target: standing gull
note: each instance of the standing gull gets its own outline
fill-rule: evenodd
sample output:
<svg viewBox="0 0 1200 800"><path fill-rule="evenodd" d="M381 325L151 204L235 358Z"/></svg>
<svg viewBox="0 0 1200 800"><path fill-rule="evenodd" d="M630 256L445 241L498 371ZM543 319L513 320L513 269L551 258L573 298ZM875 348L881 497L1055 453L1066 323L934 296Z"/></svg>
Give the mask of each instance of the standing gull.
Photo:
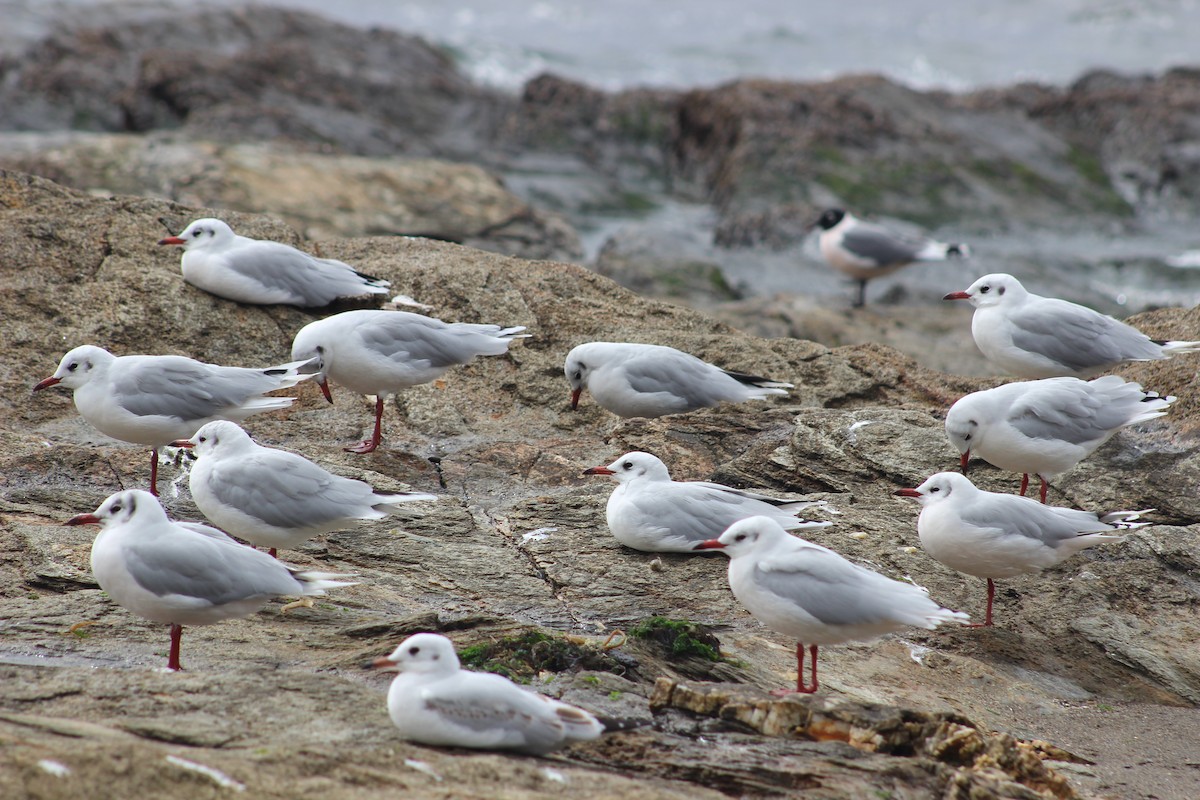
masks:
<svg viewBox="0 0 1200 800"><path fill-rule="evenodd" d="M1062 507L1046 506L1026 497L988 492L977 488L964 476L949 471L932 475L919 487L896 490L895 495L917 499L922 507L918 521L918 532L922 546L932 557L955 570L987 580L987 607L984 626L992 626L992 611L995 592L994 579L1011 577L1053 566L1084 549L1100 543L1123 539L1127 531L1150 524L1134 521L1144 512L1116 511L1104 515Z"/></svg>
<svg viewBox="0 0 1200 800"><path fill-rule="evenodd" d="M365 482L334 475L301 455L257 445L243 429L230 421L213 421L203 426L192 438L174 441L172 446L192 448L199 459L190 471L189 486L197 507L216 526L255 545L268 546L273 557L278 548L294 548L316 534L345 528L363 520L381 519L398 510L400 504L416 501L435 501L437 496L421 493L379 493Z"/></svg>
<svg viewBox="0 0 1200 800"><path fill-rule="evenodd" d="M247 304L285 304L303 307L324 307L340 299L387 293L388 282L364 274L337 260L318 258L286 244L239 236L222 220L207 218L193 221L178 235L160 239L158 245L176 245L182 248L181 268L185 281L219 297Z"/></svg>
<svg viewBox="0 0 1200 800"><path fill-rule="evenodd" d="M521 688L500 675L462 670L452 643L446 637L431 633L418 633L407 638L388 656L375 660L370 666L399 673L389 688L387 703L390 717L403 738L423 744L495 750L508 750L537 755L548 753L576 740L584 741L598 738L604 730L603 724L587 711Z"/></svg>
<svg viewBox="0 0 1200 800"><path fill-rule="evenodd" d="M1129 325L1078 304L1029 293L1012 275L997 273L982 276L966 290L945 294L945 300L968 300L975 308L972 321L972 334L978 348L986 357L1008 373L1022 378L1043 378L1061 376L1088 378L1127 362L1166 359L1176 354L1200 351L1200 341L1155 341Z"/></svg>
<svg viewBox="0 0 1200 800"><path fill-rule="evenodd" d="M178 356L135 355L118 357L97 346L83 345L66 353L54 374L32 387L35 392L59 384L74 390L74 402L79 413L102 433L118 440L151 446L150 492L156 494L158 449L177 439L190 438L203 424L216 419L239 421L255 413L289 407L295 397L262 396L267 392L291 387L312 376L298 371L308 361L302 360L263 369L217 366Z"/></svg>
<svg viewBox="0 0 1200 800"><path fill-rule="evenodd" d="M945 622L968 623L968 615L942 608L916 585L896 581L848 561L833 551L789 534L775 521L766 517L753 517L737 522L717 538L696 544L694 549L723 549L730 558L728 577L734 595L756 619L773 630L797 639L797 693L812 693L818 690L817 664L818 646L870 639L911 626L932 629ZM805 643L811 657L812 684L804 683ZM789 694L792 690L776 690L775 694Z"/></svg>
<svg viewBox="0 0 1200 800"><path fill-rule="evenodd" d="M622 417L655 417L715 406L722 402L738 402L785 394L794 385L758 376L725 370L684 352L666 346L626 343L591 342L574 347L565 359L564 372L571 386L571 408L576 409L582 392L586 387L600 406Z"/></svg>
<svg viewBox="0 0 1200 800"><path fill-rule="evenodd" d="M1045 504L1049 481L1084 460L1121 428L1163 416L1175 398L1164 398L1118 376L1106 376L1086 382L1071 376L1013 383L967 395L956 402L947 413L945 426L948 437L961 454L961 467L965 475L972 453L997 467L1023 473L1020 494L1025 495L1030 474L1037 474L1041 479L1040 499Z"/></svg>
<svg viewBox="0 0 1200 800"><path fill-rule="evenodd" d="M858 292L854 307L865 306L866 283L871 279L890 274L915 261L943 261L949 257L969 257L968 245L955 243L948 244L932 240L904 236L877 225L866 222L841 209L827 209L818 220L817 225L823 229L819 237L819 246L822 255L831 266L856 280L858 284Z"/></svg>
<svg viewBox="0 0 1200 800"><path fill-rule="evenodd" d="M800 519L795 515L812 504L805 502L791 502L708 482L673 482L665 464L653 454L635 451L625 454L606 467L599 466L586 469L584 475L612 475L618 483L608 501L606 511L608 526L617 540L628 547L647 552L693 552L697 543L716 537L736 521L752 516L765 516L774 520L787 530L802 530L826 527L832 523Z"/></svg>
<svg viewBox="0 0 1200 800"><path fill-rule="evenodd" d="M318 381L327 399L332 402L328 381L333 380L360 394L377 396L373 437L345 450L358 453L371 453L381 442L381 422L386 398L401 390L438 379L452 367L470 363L476 356L505 354L513 338L522 338L523 326L503 328L497 325L446 322L411 312L376 310L357 310L340 313L308 324L296 334L292 347L293 359L318 359Z"/></svg>
<svg viewBox="0 0 1200 800"><path fill-rule="evenodd" d="M192 523L171 522L155 496L140 490L129 490L110 495L94 513L76 515L66 525L99 524L103 526L91 548L91 567L98 584L114 602L141 617L170 626L169 670L180 670L179 646L184 625L206 625L252 614L276 595L323 595L326 589L354 584L337 579L345 576L291 569L267 555L239 543L214 528Z"/></svg>

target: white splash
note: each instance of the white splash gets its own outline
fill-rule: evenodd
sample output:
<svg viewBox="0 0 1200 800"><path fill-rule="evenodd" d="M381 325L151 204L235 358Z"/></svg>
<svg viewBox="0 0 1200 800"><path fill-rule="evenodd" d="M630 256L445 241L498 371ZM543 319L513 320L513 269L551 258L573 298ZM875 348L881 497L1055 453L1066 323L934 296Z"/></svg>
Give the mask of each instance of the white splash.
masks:
<svg viewBox="0 0 1200 800"><path fill-rule="evenodd" d="M49 759L42 759L37 762L38 767L48 774L57 777L65 777L71 774L71 769L61 762Z"/></svg>
<svg viewBox="0 0 1200 800"><path fill-rule="evenodd" d="M172 755L166 755L165 760L169 763L179 767L205 776L221 787L231 789L238 792L246 791L245 785L235 780L219 770L199 763Z"/></svg>
<svg viewBox="0 0 1200 800"><path fill-rule="evenodd" d="M541 771L544 777L551 781L564 784L568 783L568 778L562 773L547 767L544 767Z"/></svg>
<svg viewBox="0 0 1200 800"><path fill-rule="evenodd" d="M401 294L392 297L387 305L394 308L401 306L420 309L425 311L432 310L434 306L421 303L409 296Z"/></svg>
<svg viewBox="0 0 1200 800"><path fill-rule="evenodd" d="M522 535L522 545L532 541L542 541L549 538L549 534L558 531L558 527L544 527L533 530Z"/></svg>
<svg viewBox="0 0 1200 800"><path fill-rule="evenodd" d="M849 444L853 445L857 444L857 430L868 425L873 424L877 421L874 420L861 420L854 423L847 428L846 435Z"/></svg>
<svg viewBox="0 0 1200 800"><path fill-rule="evenodd" d="M405 759L404 765L408 767L431 777L436 781L440 782L444 779L426 762L413 759Z"/></svg>

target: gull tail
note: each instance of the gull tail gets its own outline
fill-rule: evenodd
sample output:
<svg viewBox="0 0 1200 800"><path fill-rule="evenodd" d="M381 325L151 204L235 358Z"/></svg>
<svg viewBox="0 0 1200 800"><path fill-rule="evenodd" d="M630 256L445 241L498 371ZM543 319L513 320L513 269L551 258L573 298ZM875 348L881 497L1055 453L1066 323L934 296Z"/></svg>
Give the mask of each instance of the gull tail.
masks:
<svg viewBox="0 0 1200 800"><path fill-rule="evenodd" d="M785 395L789 393L785 390L794 388L793 384L750 374L727 370L721 370L724 374L743 384L765 390L758 397L764 397L770 395Z"/></svg>
<svg viewBox="0 0 1200 800"><path fill-rule="evenodd" d="M1146 509L1138 511L1115 511L1107 513L1099 517L1099 521L1111 526L1116 530L1131 530L1155 524L1149 521L1139 522L1141 515L1155 511L1157 509Z"/></svg>
<svg viewBox="0 0 1200 800"><path fill-rule="evenodd" d="M1169 357L1179 354L1190 353L1200 351L1200 341L1172 341L1152 340L1157 344L1161 345L1163 357Z"/></svg>
<svg viewBox="0 0 1200 800"><path fill-rule="evenodd" d="M363 284L363 288L366 293L373 294L387 294L387 287L391 286L389 281L382 279L354 270L354 274Z"/></svg>
<svg viewBox="0 0 1200 800"><path fill-rule="evenodd" d="M323 595L327 589L356 585L361 582L344 579L353 578L358 576L323 572L297 570L288 568L292 575L303 586L303 595Z"/></svg>
<svg viewBox="0 0 1200 800"><path fill-rule="evenodd" d="M321 361L318 355L307 359L290 362L261 370L263 374L276 379L278 383L275 389L289 388L316 375Z"/></svg>
<svg viewBox="0 0 1200 800"><path fill-rule="evenodd" d="M372 507L378 511L389 512L398 511L401 505L411 502L424 501L437 501L438 497L432 494L412 492L398 493L384 494L376 493L372 499Z"/></svg>
<svg viewBox="0 0 1200 800"><path fill-rule="evenodd" d="M969 258L971 254L971 248L966 243L946 243L934 241L929 241L916 255L914 260L929 261L938 261L953 258Z"/></svg>

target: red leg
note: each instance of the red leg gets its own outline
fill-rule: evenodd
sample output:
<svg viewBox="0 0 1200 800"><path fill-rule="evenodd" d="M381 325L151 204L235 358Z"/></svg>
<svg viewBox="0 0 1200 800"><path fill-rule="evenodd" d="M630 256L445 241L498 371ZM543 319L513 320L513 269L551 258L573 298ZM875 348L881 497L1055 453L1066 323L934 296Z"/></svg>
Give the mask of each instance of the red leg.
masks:
<svg viewBox="0 0 1200 800"><path fill-rule="evenodd" d="M1028 487L1029 479L1029 475L1026 473L1024 473L1022 479L1020 490L1020 495L1023 496L1025 495Z"/></svg>
<svg viewBox="0 0 1200 800"><path fill-rule="evenodd" d="M183 627L177 624L171 624L170 629L170 650L167 668L176 671L183 671L180 662L180 646Z"/></svg>
<svg viewBox="0 0 1200 800"><path fill-rule="evenodd" d="M273 558L277 558L277 548L269 548L269 555Z"/></svg>
<svg viewBox="0 0 1200 800"><path fill-rule="evenodd" d="M1047 499L1048 483L1044 478L1041 478L1040 497L1041 504L1045 504Z"/></svg>
<svg viewBox="0 0 1200 800"><path fill-rule="evenodd" d="M983 623L976 622L965 626L968 627L992 627L992 611L995 592L995 585L993 580L988 577L987 582L988 591L987 594L987 603L985 619Z"/></svg>
<svg viewBox="0 0 1200 800"><path fill-rule="evenodd" d="M158 450L155 448L151 450L151 467L150 486L149 490L151 494L157 497L158 496L157 487L157 471L159 455Z"/></svg>
<svg viewBox="0 0 1200 800"><path fill-rule="evenodd" d="M381 422L384 409L384 396L377 396L375 415L375 423L373 435L371 439L363 441L356 445L345 448L345 451L363 454L372 452L379 446L381 439Z"/></svg>
<svg viewBox="0 0 1200 800"><path fill-rule="evenodd" d="M819 686L817 675L817 668L818 646L814 644L810 646L809 651L811 655L812 667L812 682L811 686L805 684L804 677L805 648L803 643L798 642L796 648L797 670L797 686L795 690L785 689L772 690L771 694L777 696L784 696L797 693L811 694L816 692Z"/></svg>

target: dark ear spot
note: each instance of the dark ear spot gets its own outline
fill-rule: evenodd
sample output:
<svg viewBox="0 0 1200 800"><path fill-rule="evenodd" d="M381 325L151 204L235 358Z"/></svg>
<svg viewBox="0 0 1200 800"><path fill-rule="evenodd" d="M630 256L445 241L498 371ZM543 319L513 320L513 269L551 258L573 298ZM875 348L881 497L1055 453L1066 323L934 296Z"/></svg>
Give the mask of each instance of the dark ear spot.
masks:
<svg viewBox="0 0 1200 800"><path fill-rule="evenodd" d="M440 655L436 654L434 654L431 659L435 661L440 659Z"/></svg>
<svg viewBox="0 0 1200 800"><path fill-rule="evenodd" d="M1002 286L1001 285L998 289L998 293L999 295L1003 295L1006 291L1006 287Z"/></svg>

